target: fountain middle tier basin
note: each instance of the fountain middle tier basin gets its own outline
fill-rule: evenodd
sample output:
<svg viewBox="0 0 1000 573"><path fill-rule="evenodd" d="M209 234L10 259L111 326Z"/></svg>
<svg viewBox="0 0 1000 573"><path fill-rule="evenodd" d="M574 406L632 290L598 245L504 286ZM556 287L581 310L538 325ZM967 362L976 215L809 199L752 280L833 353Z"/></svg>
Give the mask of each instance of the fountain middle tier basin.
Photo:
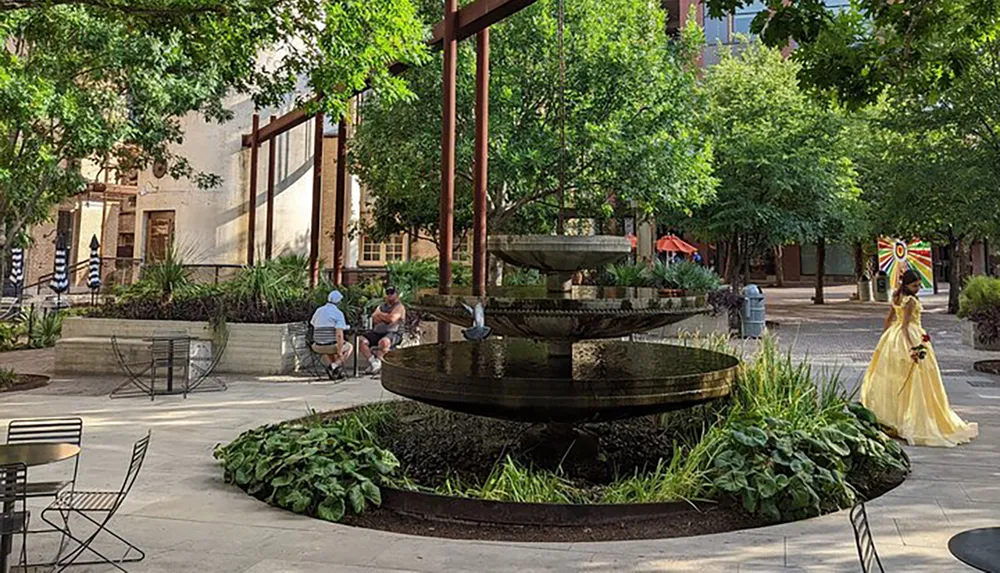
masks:
<svg viewBox="0 0 1000 573"><path fill-rule="evenodd" d="M545 343L513 338L475 342L451 342L401 348L385 355L381 377L383 388L401 396L454 411L524 422L581 423L633 417L689 407L728 395L739 363L736 358L719 352L664 344L617 341L592 341L575 343L569 356L551 356Z"/></svg>
<svg viewBox="0 0 1000 573"><path fill-rule="evenodd" d="M433 290L420 291L413 309L450 323L465 327L472 326L472 318L463 306L475 307L478 300L483 300L485 321L494 335L531 338L536 340L571 341L590 339L618 338L662 327L711 310L704 296L661 298L655 289L575 286L567 293L549 293L544 286L492 287L482 299L473 296L469 288L453 288L451 294L442 295Z"/></svg>
<svg viewBox="0 0 1000 573"><path fill-rule="evenodd" d="M631 253L631 241L626 237L602 235L584 236L516 235L498 235L487 238L488 251L510 264L520 267L533 268L548 273L571 273L585 269L596 269L625 258Z"/></svg>

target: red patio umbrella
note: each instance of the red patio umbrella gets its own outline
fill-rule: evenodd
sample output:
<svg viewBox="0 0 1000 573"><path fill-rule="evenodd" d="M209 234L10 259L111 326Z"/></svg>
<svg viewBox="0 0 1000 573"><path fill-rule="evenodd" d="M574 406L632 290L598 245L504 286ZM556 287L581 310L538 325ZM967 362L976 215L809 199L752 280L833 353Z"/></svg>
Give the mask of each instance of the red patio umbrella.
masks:
<svg viewBox="0 0 1000 573"><path fill-rule="evenodd" d="M679 252L689 254L696 252L698 249L674 235L666 235L659 238L656 243L656 250L662 252Z"/></svg>

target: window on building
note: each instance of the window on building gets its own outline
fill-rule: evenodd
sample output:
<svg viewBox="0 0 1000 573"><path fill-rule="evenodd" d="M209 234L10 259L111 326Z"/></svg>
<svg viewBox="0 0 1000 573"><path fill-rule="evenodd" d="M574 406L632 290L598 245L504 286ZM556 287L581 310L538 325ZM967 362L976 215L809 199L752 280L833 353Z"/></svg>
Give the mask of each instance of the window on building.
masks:
<svg viewBox="0 0 1000 573"><path fill-rule="evenodd" d="M460 237L458 242L454 245L452 260L454 262L469 262L472 258L472 243L470 234L466 233Z"/></svg>
<svg viewBox="0 0 1000 573"><path fill-rule="evenodd" d="M706 18L704 24L704 30L707 44L714 45L720 42L726 44L730 42L729 21L727 16L722 18Z"/></svg>
<svg viewBox="0 0 1000 573"><path fill-rule="evenodd" d="M732 17L733 21L733 31L734 35L741 34L751 36L751 24L755 17L762 11L766 10L766 6L761 0L756 0L751 4L737 9Z"/></svg>
<svg viewBox="0 0 1000 573"><path fill-rule="evenodd" d="M372 241L363 235L360 237L361 249L360 264L372 266L384 264L388 262L405 260L405 241L402 233L388 238L386 241L380 242Z"/></svg>

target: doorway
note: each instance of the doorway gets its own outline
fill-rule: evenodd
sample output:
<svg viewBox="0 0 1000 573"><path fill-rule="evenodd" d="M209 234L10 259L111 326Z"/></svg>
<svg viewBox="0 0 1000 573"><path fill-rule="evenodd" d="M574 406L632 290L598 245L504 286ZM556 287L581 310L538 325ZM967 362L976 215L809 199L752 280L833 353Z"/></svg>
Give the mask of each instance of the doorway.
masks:
<svg viewBox="0 0 1000 573"><path fill-rule="evenodd" d="M167 259L173 246L175 231L175 211L147 211L146 216L146 226L147 230L145 259L147 264L161 262Z"/></svg>

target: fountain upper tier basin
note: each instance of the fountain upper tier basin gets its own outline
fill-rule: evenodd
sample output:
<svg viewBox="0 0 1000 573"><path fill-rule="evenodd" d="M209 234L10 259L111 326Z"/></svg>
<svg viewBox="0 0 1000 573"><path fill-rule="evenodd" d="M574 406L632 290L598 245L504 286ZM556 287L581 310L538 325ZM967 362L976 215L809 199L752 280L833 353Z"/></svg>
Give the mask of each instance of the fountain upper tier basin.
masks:
<svg viewBox="0 0 1000 573"><path fill-rule="evenodd" d="M632 417L685 408L725 396L729 393L739 362L735 357L713 351L662 344L615 341L582 342L573 345L572 356L552 357L545 344L523 339L506 339L475 342L452 342L401 348L385 355L380 379L386 389L401 396L455 411L525 422L579 423Z"/></svg>
<svg viewBox="0 0 1000 573"><path fill-rule="evenodd" d="M510 264L520 267L533 268L548 273L572 273L585 269L596 269L621 260L631 253L631 241L625 237L601 235L584 236L510 235L489 236L487 244L489 252Z"/></svg>
<svg viewBox="0 0 1000 573"><path fill-rule="evenodd" d="M537 340L574 340L616 338L665 326L710 310L705 296L661 298L655 289L576 286L566 293L551 293L543 286L491 287L483 299L485 320L495 335L531 338ZM414 309L450 323L467 327L472 325L472 318L461 305L475 306L478 299L468 288L453 288L451 294L438 294L436 290L427 290L419 292Z"/></svg>

